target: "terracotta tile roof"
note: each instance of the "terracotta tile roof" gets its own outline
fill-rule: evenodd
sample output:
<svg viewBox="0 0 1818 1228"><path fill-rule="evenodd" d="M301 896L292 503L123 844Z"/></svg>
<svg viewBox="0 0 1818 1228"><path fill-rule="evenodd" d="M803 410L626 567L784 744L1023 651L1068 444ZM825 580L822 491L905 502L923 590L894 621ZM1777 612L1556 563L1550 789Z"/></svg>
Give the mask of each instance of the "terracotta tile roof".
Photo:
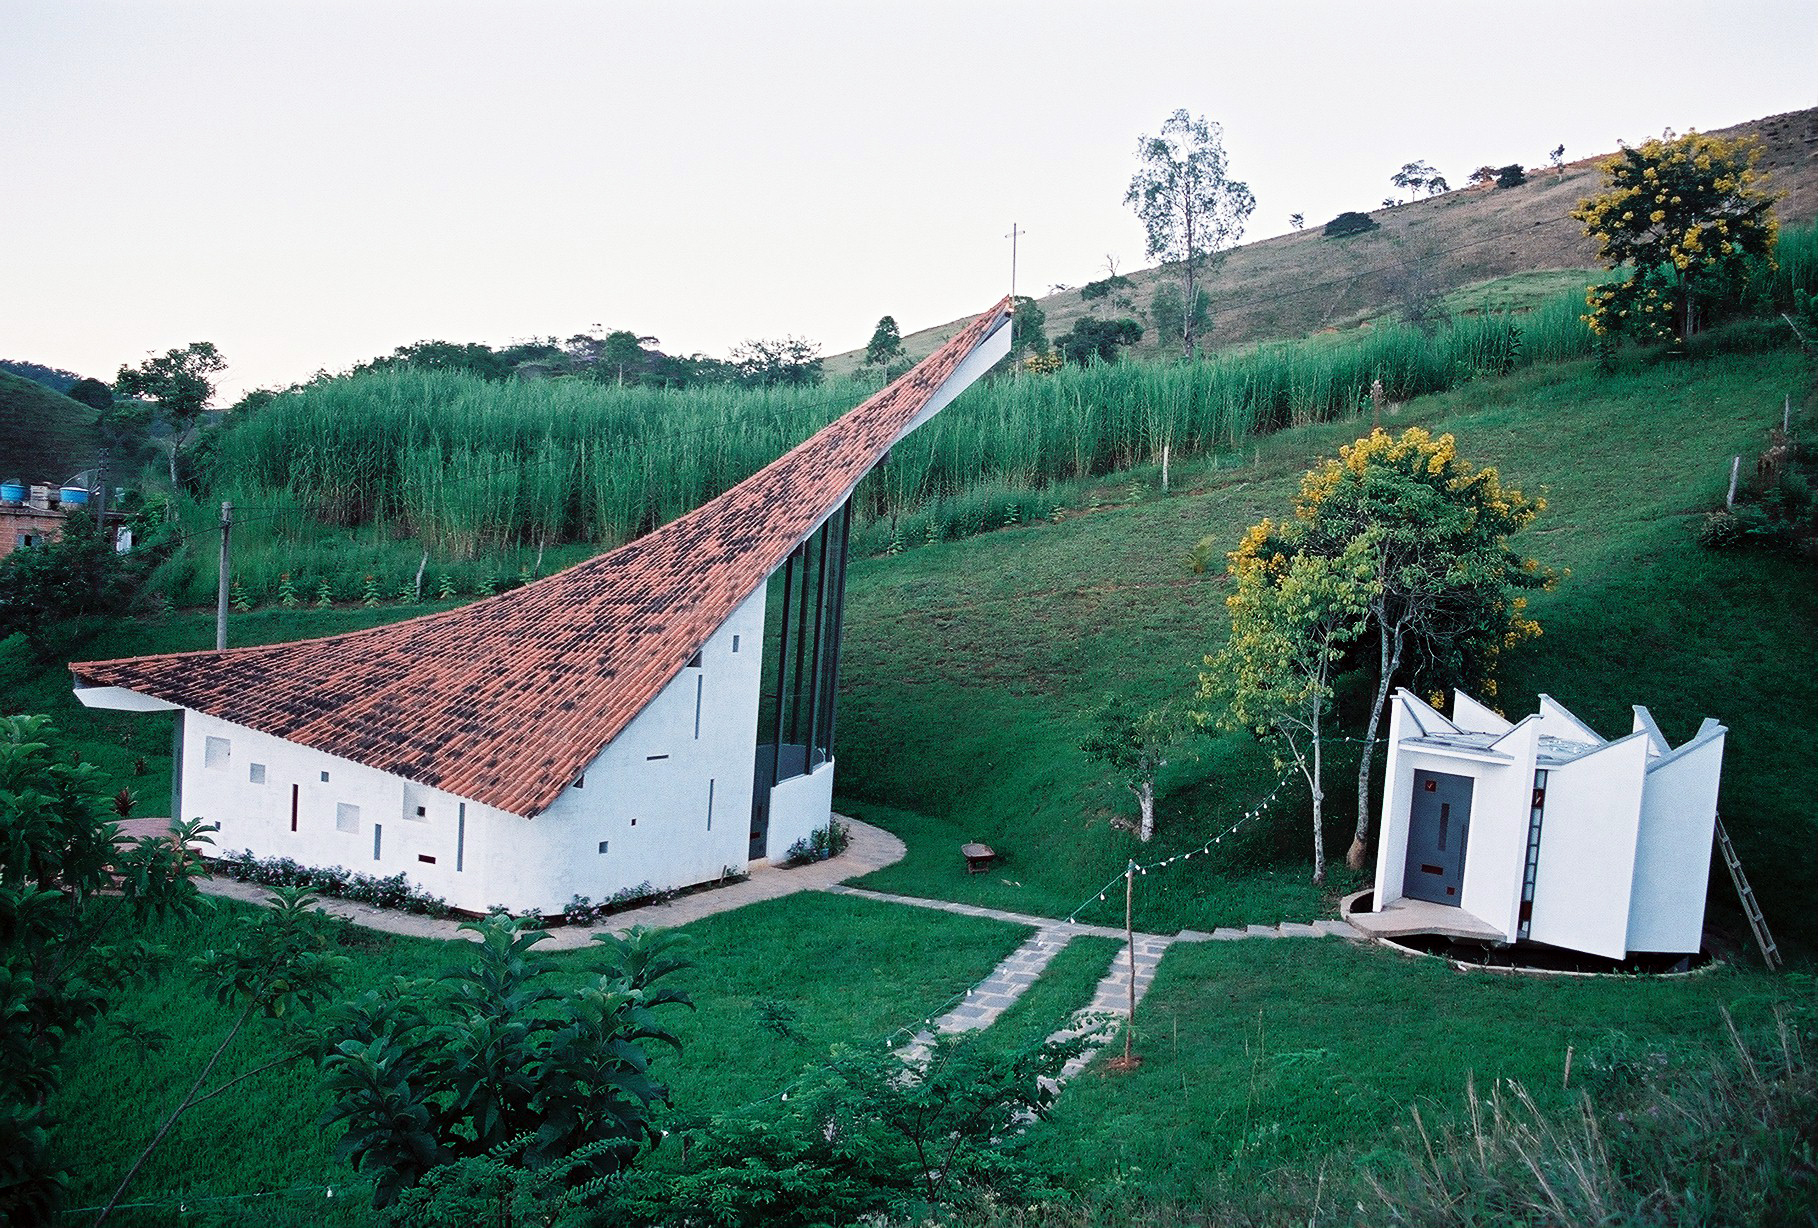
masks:
<svg viewBox="0 0 1818 1228"><path fill-rule="evenodd" d="M700 507L638 540L524 587L463 607L369 630L275 645L71 664L78 685L128 688L517 814L533 817L551 805L578 774L680 670L704 642L879 461L957 366L1009 316L1007 299L977 319L901 378L758 472Z"/></svg>

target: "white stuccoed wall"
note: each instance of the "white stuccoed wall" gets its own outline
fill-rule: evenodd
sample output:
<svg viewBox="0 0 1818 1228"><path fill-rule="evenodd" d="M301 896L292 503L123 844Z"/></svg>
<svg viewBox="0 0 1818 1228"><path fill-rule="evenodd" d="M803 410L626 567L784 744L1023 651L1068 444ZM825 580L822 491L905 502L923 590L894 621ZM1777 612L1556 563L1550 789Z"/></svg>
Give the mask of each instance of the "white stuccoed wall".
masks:
<svg viewBox="0 0 1818 1228"><path fill-rule="evenodd" d="M1494 750L1511 758L1510 764L1484 764L1477 767L1461 906L1477 918L1501 930L1506 940L1513 941L1518 932L1520 900L1530 822L1532 791L1540 732L1539 723L1531 718L1517 724L1494 744Z"/></svg>
<svg viewBox="0 0 1818 1228"><path fill-rule="evenodd" d="M1402 767L1400 747L1402 740L1417 733L1406 716L1406 709L1397 694L1390 701L1382 810L1379 818L1377 862L1372 907L1376 912L1404 896L1405 863L1412 791L1412 769Z"/></svg>
<svg viewBox="0 0 1818 1228"><path fill-rule="evenodd" d="M544 813L528 820L198 712L185 713L182 774L182 816L221 823L215 850L240 851L383 876L399 873L456 907L477 912L495 906L556 913L577 893L598 901L645 880L662 889L708 881L747 862L765 592L760 587L703 647L701 667L686 667L587 768L583 788L570 788ZM225 738L230 748L226 765L207 767L207 738ZM357 831L337 829L338 806L359 807ZM298 831L290 832L291 786L298 788ZM266 767L263 786L249 781L254 762ZM373 825L382 827L378 858L373 857Z"/></svg>
<svg viewBox="0 0 1818 1228"><path fill-rule="evenodd" d="M1701 946L1725 733L1720 732L1650 763L1644 783L1627 933L1628 950L1638 952L1696 953Z"/></svg>
<svg viewBox="0 0 1818 1228"><path fill-rule="evenodd" d="M830 759L812 772L779 782L772 790L769 823L766 838L766 856L772 863L781 864L791 844L808 837L815 829L826 827L831 819L835 760Z"/></svg>
<svg viewBox="0 0 1818 1228"><path fill-rule="evenodd" d="M1625 956L1648 738L1644 733L1635 733L1549 771L1530 933L1531 940L1617 959Z"/></svg>
<svg viewBox="0 0 1818 1228"><path fill-rule="evenodd" d="M403 870L414 883L460 907L485 907L481 885L483 860L474 856L489 823L509 817L443 792L409 784L400 778L202 713L185 713L181 781L182 817L220 823L213 852L248 850L261 857L288 857L307 866L341 866L356 872L388 877ZM224 766L207 766L207 740L226 739L230 750ZM359 809L356 830L344 832L337 827L338 806L352 805ZM465 848L459 848L461 805L467 809ZM265 768L265 783L253 784L250 771L255 763ZM297 796L297 831L290 831L293 786ZM375 825L381 830L379 858L373 858ZM417 804L429 812L420 820L414 815ZM465 861L466 872L456 871L457 858Z"/></svg>
<svg viewBox="0 0 1818 1228"><path fill-rule="evenodd" d="M583 788L570 788L546 812L528 822L537 837L498 855L505 874L494 890L508 907L557 911L578 893L599 902L621 887L647 882L660 889L716 880L726 867L745 868L748 854L766 589L760 586L702 648L702 666L685 668L588 767ZM695 724L697 691L701 701L698 737Z"/></svg>
<svg viewBox="0 0 1818 1228"><path fill-rule="evenodd" d="M1407 838L1416 769L1465 777L1474 781L1459 908L1499 930L1512 942L1517 928L1531 789L1539 725L1532 719L1508 729L1494 749L1512 759L1507 765L1403 747L1401 739L1420 735L1417 716L1432 712L1424 703L1398 693L1392 702L1373 908L1378 909L1403 897ZM1436 730L1447 725L1440 717L1431 722Z"/></svg>

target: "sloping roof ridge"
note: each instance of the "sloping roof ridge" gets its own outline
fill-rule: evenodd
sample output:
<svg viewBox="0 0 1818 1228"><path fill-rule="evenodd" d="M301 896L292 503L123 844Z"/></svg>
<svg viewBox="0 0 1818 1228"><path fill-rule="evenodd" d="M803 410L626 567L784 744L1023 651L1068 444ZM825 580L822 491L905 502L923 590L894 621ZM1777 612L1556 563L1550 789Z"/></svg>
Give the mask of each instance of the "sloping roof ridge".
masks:
<svg viewBox="0 0 1818 1228"><path fill-rule="evenodd" d="M840 504L975 350L1009 321L1010 303L1004 298L894 382L727 490L651 533L522 587L449 610L431 611L399 622L285 643L75 663L70 668L78 685L115 686L147 694L516 814L534 817L554 801L575 777L684 667L695 651Z"/></svg>

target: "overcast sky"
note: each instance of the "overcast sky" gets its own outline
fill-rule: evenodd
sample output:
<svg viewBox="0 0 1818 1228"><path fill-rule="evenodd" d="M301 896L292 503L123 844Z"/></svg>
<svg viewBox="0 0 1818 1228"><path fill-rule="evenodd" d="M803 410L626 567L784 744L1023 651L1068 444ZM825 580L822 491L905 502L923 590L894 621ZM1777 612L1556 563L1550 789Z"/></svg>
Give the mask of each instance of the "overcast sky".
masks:
<svg viewBox="0 0 1818 1228"><path fill-rule="evenodd" d="M213 340L231 362L221 398L335 369L424 337L489 342L622 326L658 336L666 351L722 353L748 336L807 335L830 352L861 345L884 312L909 331L981 309L1009 289L1009 226L1024 225L1020 289L1091 280L1114 254L1126 270L1144 265L1140 227L1122 203L1138 137L1180 106L1222 123L1234 173L1256 193L1250 239L1380 202L1401 162L1424 157L1458 184L1480 163L1541 163L1557 143L1578 158L1673 127L1707 129L1818 104L1818 3L1177 3L675 3L397 2L0 0L0 353L109 378L123 362L194 340Z"/></svg>

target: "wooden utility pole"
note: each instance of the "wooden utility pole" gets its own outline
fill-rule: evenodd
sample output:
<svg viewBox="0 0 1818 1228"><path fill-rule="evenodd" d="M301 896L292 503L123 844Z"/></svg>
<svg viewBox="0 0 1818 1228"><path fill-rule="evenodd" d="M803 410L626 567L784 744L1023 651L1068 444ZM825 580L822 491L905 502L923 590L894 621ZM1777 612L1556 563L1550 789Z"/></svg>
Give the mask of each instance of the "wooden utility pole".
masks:
<svg viewBox="0 0 1818 1228"><path fill-rule="evenodd" d="M231 501L223 501L220 510L220 530L217 607L216 651L224 650L227 645L227 627L230 581L230 535L232 523L233 505Z"/></svg>

